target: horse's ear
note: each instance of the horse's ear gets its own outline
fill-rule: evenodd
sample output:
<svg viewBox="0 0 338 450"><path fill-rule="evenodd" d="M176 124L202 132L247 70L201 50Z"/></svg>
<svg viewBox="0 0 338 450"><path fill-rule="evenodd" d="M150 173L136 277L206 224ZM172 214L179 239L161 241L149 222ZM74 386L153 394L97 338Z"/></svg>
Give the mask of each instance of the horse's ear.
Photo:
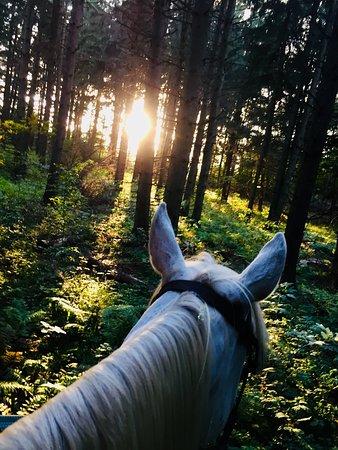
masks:
<svg viewBox="0 0 338 450"><path fill-rule="evenodd" d="M283 272L285 263L287 248L285 238L283 233L277 233L261 250L257 256L249 266L241 273L240 278L241 283L252 293L255 301L261 300L269 296L277 286Z"/></svg>
<svg viewBox="0 0 338 450"><path fill-rule="evenodd" d="M157 209L153 218L151 225L149 240L149 251L151 263L156 272L162 275L163 278L167 278L170 274L184 270L185 265L183 256L175 237L174 231L169 217L167 211L166 205L163 201Z"/></svg>

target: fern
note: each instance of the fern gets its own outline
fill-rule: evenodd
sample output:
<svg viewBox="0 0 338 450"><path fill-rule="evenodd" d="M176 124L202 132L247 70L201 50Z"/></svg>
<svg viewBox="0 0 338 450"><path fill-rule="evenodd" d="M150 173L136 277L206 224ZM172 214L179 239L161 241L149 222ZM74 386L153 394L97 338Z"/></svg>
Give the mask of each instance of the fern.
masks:
<svg viewBox="0 0 338 450"><path fill-rule="evenodd" d="M4 382L0 382L0 392L5 396L11 393L14 393L20 391L29 392L29 394L32 390L33 389L29 386L16 381L2 381Z"/></svg>

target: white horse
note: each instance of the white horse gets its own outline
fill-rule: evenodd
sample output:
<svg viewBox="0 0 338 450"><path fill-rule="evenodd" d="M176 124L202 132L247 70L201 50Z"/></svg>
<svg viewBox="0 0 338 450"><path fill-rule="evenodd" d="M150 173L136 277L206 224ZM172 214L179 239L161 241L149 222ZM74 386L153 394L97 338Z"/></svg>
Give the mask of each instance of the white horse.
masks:
<svg viewBox="0 0 338 450"><path fill-rule="evenodd" d="M192 292L179 293L170 291L162 295L149 307L118 350L85 373L79 380L59 394L36 412L19 420L0 435L0 450L110 449L115 450L195 450L213 445L221 433L234 404L243 366L247 357L247 350L234 326L230 325L219 312ZM238 302L249 307L258 345L258 352L262 358L266 344L266 333L258 301L267 297L275 288L280 278L285 262L286 246L284 237L280 232L264 247L253 262L240 274L216 263L211 255L205 253L185 261L178 245L164 204L162 203L155 214L151 228L149 246L151 261L154 268L162 277L161 286L173 280L195 280L206 284L230 302Z"/></svg>

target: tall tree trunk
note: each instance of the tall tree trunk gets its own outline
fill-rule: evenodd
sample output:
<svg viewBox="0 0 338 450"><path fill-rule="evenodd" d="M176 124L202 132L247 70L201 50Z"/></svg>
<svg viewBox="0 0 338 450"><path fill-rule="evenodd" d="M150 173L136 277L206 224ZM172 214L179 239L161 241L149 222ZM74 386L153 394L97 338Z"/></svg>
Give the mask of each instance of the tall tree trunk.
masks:
<svg viewBox="0 0 338 450"><path fill-rule="evenodd" d="M25 10L25 20L23 25L22 38L21 52L18 71L18 95L16 117L17 120L24 120L26 116L26 104L27 82L27 78L29 69L30 55L30 50L32 34L32 29L34 21L34 14L35 0L28 0Z"/></svg>
<svg viewBox="0 0 338 450"><path fill-rule="evenodd" d="M267 184L266 171L266 167L265 170L263 170L261 177L261 188L259 193L258 206L258 211L261 212L263 211L263 207L266 193Z"/></svg>
<svg viewBox="0 0 338 450"><path fill-rule="evenodd" d="M207 123L206 122L208 110L209 102L209 94L208 89L202 101L199 123L198 124L196 138L194 143L193 152L191 160L186 184L183 199L183 205L182 209L184 215L189 215L190 205L194 192L197 177L198 167L201 152Z"/></svg>
<svg viewBox="0 0 338 450"><path fill-rule="evenodd" d="M259 181L264 167L264 163L268 153L271 144L272 130L274 119L275 110L278 97L278 89L276 89L272 92L267 111L267 118L263 142L260 152L259 157L257 164L254 178L249 199L248 208L253 209L257 193Z"/></svg>
<svg viewBox="0 0 338 450"><path fill-rule="evenodd" d="M124 178L125 170L127 161L128 149L128 135L125 129L122 132L120 147L116 165L115 180L118 183L122 182ZM126 105L125 112L126 110L126 115L130 114L134 99L134 91L129 89L129 93L127 93Z"/></svg>
<svg viewBox="0 0 338 450"><path fill-rule="evenodd" d="M43 118L42 132L38 136L36 145L37 151L41 161L44 162L46 158L48 140L49 124L51 113L53 91L55 82L55 78L57 58L57 46L59 43L59 51L62 46L61 37L61 24L63 4L63 0L53 0L52 15L51 14L50 30L48 51L47 60L47 82L45 98L45 106Z"/></svg>
<svg viewBox="0 0 338 450"><path fill-rule="evenodd" d="M81 135L81 120L83 116L85 108L85 94L83 90L81 90L78 94L78 96L74 114L74 129L72 139L72 152L75 158L80 154L78 147L80 143Z"/></svg>
<svg viewBox="0 0 338 450"><path fill-rule="evenodd" d="M219 6L218 17L214 32L214 34L210 56L203 82L204 90L199 122L197 129L197 133L193 149L193 154L190 162L188 175L183 198L183 203L182 212L187 215L189 215L190 205L194 192L197 176L199 162L207 123L206 120L209 109L211 84L215 74L215 66L219 63L217 56L221 42L223 23L225 19L225 15L228 5L228 0L222 0Z"/></svg>
<svg viewBox="0 0 338 450"><path fill-rule="evenodd" d="M332 279L333 283L333 287L336 289L338 289L338 233L337 231L337 236L335 248L333 258L331 272Z"/></svg>
<svg viewBox="0 0 338 450"><path fill-rule="evenodd" d="M25 10L25 20L23 25L21 53L18 71L18 89L17 94L18 96L16 114L16 120L23 122L26 117L26 104L27 84L27 80L29 68L30 56L30 50L32 34L32 30L35 17L34 9L35 5L35 0L28 0ZM14 155L13 176L16 178L25 176L27 169L27 149L26 145L28 131L19 133L14 139L14 146L15 148Z"/></svg>
<svg viewBox="0 0 338 450"><path fill-rule="evenodd" d="M282 92L282 74L285 58L285 52L289 34L290 19L293 11L294 6L298 0L288 0L285 18L280 29L278 38L279 42L278 56L276 66L276 70L274 78L274 84L270 100L267 111L267 118L265 131L262 146L260 150L259 158L257 162L254 180L251 188L251 192L249 197L248 208L253 209L257 193L259 180L260 181L266 159L270 148L272 135L272 128L274 123L274 119L276 104Z"/></svg>
<svg viewBox="0 0 338 450"><path fill-rule="evenodd" d="M283 179L283 183L281 187L279 200L276 212L275 221L279 221L284 208L287 203L292 182L295 175L298 161L304 149L306 131L314 106L314 101L318 89L318 85L321 77L323 63L326 55L327 45L327 39L324 39L320 52L317 64L317 67L312 78L310 87L307 93L307 100L301 115L302 120L297 125L295 134L290 151L290 156L286 170ZM330 8L328 12L324 35L329 37L332 32L333 23L338 4L337 0L335 0L330 4ZM309 71L308 76L312 76L312 71ZM305 85L309 83L309 79L305 84Z"/></svg>
<svg viewBox="0 0 338 450"><path fill-rule="evenodd" d="M178 47L177 62L172 72L172 78L169 82L169 101L166 109L165 134L160 161L160 166L158 182L158 187L160 188L164 186L168 168L168 159L169 159L172 147L172 141L176 125L176 111L180 96L182 76L184 65L186 58L186 50L188 37L190 10L192 0L188 0L185 10L182 15L182 23L180 31L179 42Z"/></svg>
<svg viewBox="0 0 338 450"><path fill-rule="evenodd" d="M152 34L150 46L150 56L145 97L145 108L151 120L151 129L140 145L141 167L138 185L134 223L134 229L142 228L147 231L149 227L150 203L152 180L154 156L154 146L157 118L157 113L159 102L159 96L161 85L161 51L164 32L167 23L164 14L164 9L167 4L167 0L155 0L154 7L152 30Z"/></svg>
<svg viewBox="0 0 338 450"><path fill-rule="evenodd" d="M76 90L77 89L73 88L71 95L69 110L68 118L67 120L66 135L66 139L69 140L71 139L72 131L71 129L74 117L73 117L75 113L74 108L75 110L76 91Z"/></svg>
<svg viewBox="0 0 338 450"><path fill-rule="evenodd" d="M29 132L27 136L27 141L25 144L26 150L33 145L34 140L34 136L35 130L32 121L34 114L34 103L38 85L38 79L40 71L41 49L41 41L42 37L41 24L39 27L38 34L35 40L34 45L35 49L34 50L35 55L34 60L32 71L32 75L30 88L29 93L29 101L27 109L27 123L29 127Z"/></svg>
<svg viewBox="0 0 338 450"><path fill-rule="evenodd" d="M300 168L293 199L291 203L285 234L287 242L288 252L283 277L285 281L294 282L296 278L296 267L304 232L311 200L322 155L328 129L333 112L335 99L337 93L338 83L338 13L336 9L335 13L333 30L328 43L326 59L322 71L322 76L315 100L314 105L313 113L307 129L306 142L303 158Z"/></svg>
<svg viewBox="0 0 338 450"><path fill-rule="evenodd" d="M298 117L300 102L299 93L297 93L295 99L293 99L293 103L285 138L282 149L280 159L278 163L277 173L274 186L272 200L270 206L269 212L268 219L277 223L279 222L282 213L281 206L281 197L284 181L285 175L287 168L289 160L292 140Z"/></svg>
<svg viewBox="0 0 338 450"><path fill-rule="evenodd" d="M123 109L122 84L120 84L115 88L114 103L114 113L112 127L111 131L110 146L110 151L111 159L112 163L115 163L117 154L117 148L119 132L121 124L121 117Z"/></svg>
<svg viewBox="0 0 338 450"><path fill-rule="evenodd" d="M222 173L223 171L224 159L226 155L226 147L225 145L226 139L224 140L224 144L222 147L220 155L221 155L220 161L218 165L216 183L216 187L219 188L220 188L221 184ZM222 131L225 133L226 127L224 126Z"/></svg>
<svg viewBox="0 0 338 450"><path fill-rule="evenodd" d="M196 121L198 112L201 78L203 62L207 43L210 23L210 12L213 6L213 0L196 0L193 12L190 51L189 59L184 79L184 83L178 116L177 125L169 169L168 178L166 185L164 198L167 203L169 214L174 228L177 229L182 198L185 184Z"/></svg>
<svg viewBox="0 0 338 450"><path fill-rule="evenodd" d="M228 43L230 31L232 24L235 10L236 0L229 0L226 15L222 29L221 46L218 55L217 62L217 66L212 84L211 95L209 120L206 141L203 152L203 159L198 183L197 187L194 207L192 217L195 221L199 221L201 217L205 193L206 189L212 160L213 150L216 141L219 107L220 97L224 79L226 56L228 49Z"/></svg>
<svg viewBox="0 0 338 450"><path fill-rule="evenodd" d="M82 21L84 9L84 0L72 0L72 11L69 26L67 48L65 56L66 63L63 66L63 83L60 102L56 132L52 150L51 161L46 188L43 199L44 203L49 203L51 199L56 193L60 170L60 165L62 158L63 145L65 138L67 117L68 115L73 82L79 31Z"/></svg>
<svg viewBox="0 0 338 450"><path fill-rule="evenodd" d="M289 189L301 148L301 142L296 143L300 138L304 138L308 118L312 110L306 107L302 115L300 113L303 90L310 82L312 72L311 68L313 56L313 46L316 45L316 30L318 26L317 21L318 11L320 0L314 0L311 8L309 30L305 46L302 57L304 66L301 80L296 87L295 97L293 101L286 137L284 142L281 157L278 166L278 170L273 191L273 195L270 207L268 219L277 223L279 222L285 206ZM317 87L319 78L316 74L313 78L312 86ZM301 133L297 123L302 116L302 131ZM309 101L312 102L316 92L310 92ZM326 30L329 35L332 30L332 20L330 20L331 24L331 28ZM294 129L296 129L295 135L293 140ZM329 13L332 14L331 7ZM309 90L312 91L313 87ZM306 115L306 109L308 110Z"/></svg>
<svg viewBox="0 0 338 450"><path fill-rule="evenodd" d="M236 134L233 132L231 132L229 138L228 144L228 148L225 165L224 176L222 188L221 199L222 201L227 202L230 191L231 183L231 176L233 164L233 159L235 151L237 140Z"/></svg>
<svg viewBox="0 0 338 450"><path fill-rule="evenodd" d="M231 180L234 170L234 155L238 147L237 143L238 139L238 131L241 125L241 115L243 106L245 102L244 98L240 97L237 101L233 118L232 122L230 125L228 144L228 148L227 150L223 178L221 198L222 201L227 202L230 191L231 185Z"/></svg>
<svg viewBox="0 0 338 450"><path fill-rule="evenodd" d="M97 128L99 116L101 108L101 89L102 88L98 89L95 105L95 109L94 118L91 130L90 130L88 142L88 147L89 157L94 154L95 150L95 143L97 135Z"/></svg>
<svg viewBox="0 0 338 450"><path fill-rule="evenodd" d="M58 43L56 51L56 68L54 92L53 113L53 122L52 129L55 130L57 126L59 108L61 99L63 78L62 80L63 72L63 64L66 48L67 28L66 15L66 11L68 3L64 3L64 0L62 0L60 17L59 34L57 40Z"/></svg>
<svg viewBox="0 0 338 450"><path fill-rule="evenodd" d="M9 28L8 33L8 44L6 64L5 81L3 98L2 115L2 121L6 120L10 118L11 110L12 97L14 68L15 58L15 50L17 45L18 33L18 27L19 15L16 8L14 4L14 6Z"/></svg>

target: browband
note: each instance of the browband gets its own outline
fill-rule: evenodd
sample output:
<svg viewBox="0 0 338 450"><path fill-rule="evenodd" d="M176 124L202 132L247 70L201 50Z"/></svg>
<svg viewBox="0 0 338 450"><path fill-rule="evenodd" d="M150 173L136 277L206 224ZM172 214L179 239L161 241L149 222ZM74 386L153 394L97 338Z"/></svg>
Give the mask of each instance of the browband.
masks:
<svg viewBox="0 0 338 450"><path fill-rule="evenodd" d="M252 328L251 309L249 302L244 302L240 299L230 300L225 296L219 294L210 286L204 283L198 281L178 280L173 280L163 285L158 293L151 299L151 304L164 294L171 291L180 293L187 292L191 292L193 293L204 302L218 311L228 323L232 325L238 333L240 340L248 347L256 349L257 341Z"/></svg>

